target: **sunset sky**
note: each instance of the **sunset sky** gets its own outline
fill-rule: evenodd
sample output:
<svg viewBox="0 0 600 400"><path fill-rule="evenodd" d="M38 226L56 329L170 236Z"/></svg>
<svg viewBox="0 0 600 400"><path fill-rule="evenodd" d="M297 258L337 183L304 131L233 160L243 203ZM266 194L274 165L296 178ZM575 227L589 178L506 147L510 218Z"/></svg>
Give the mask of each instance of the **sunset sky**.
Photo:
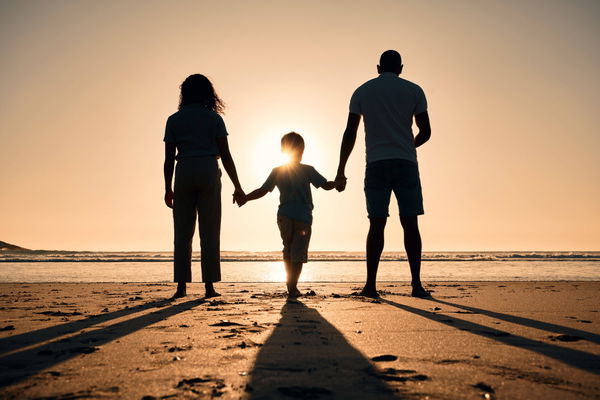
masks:
<svg viewBox="0 0 600 400"><path fill-rule="evenodd" d="M288 1L0 1L0 240L30 248L86 250L172 250L172 217L163 202L163 139L165 119L177 109L180 82L191 73L207 74L228 106L224 118L229 134L229 142L245 191L259 187L279 160L279 138L291 129L302 134L306 141L305 161L333 180L351 92L365 81L376 76L377 59L383 50L396 49L403 55L404 77L420 85L427 95L432 128L432 140L418 150L426 213L420 220L425 250L600 250L600 78L600 3L596 1ZM313 190L315 207L311 250L363 250L368 223L362 184L364 173L364 134L362 126L347 169L348 189L344 192ZM278 201L277 191L240 209L231 204L232 183L223 176L222 250L279 250L281 246L275 218ZM386 250L402 250L401 227L393 204L386 237Z"/></svg>

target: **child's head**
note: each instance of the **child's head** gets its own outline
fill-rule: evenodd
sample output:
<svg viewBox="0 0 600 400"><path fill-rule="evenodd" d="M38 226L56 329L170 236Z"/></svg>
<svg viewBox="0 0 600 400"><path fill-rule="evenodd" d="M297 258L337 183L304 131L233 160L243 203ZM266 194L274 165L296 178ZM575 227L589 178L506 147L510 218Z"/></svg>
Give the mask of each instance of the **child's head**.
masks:
<svg viewBox="0 0 600 400"><path fill-rule="evenodd" d="M284 135L281 140L281 148L282 152L289 154L291 160L299 162L302 158L303 153L305 145L304 141L301 135L295 132L291 132Z"/></svg>

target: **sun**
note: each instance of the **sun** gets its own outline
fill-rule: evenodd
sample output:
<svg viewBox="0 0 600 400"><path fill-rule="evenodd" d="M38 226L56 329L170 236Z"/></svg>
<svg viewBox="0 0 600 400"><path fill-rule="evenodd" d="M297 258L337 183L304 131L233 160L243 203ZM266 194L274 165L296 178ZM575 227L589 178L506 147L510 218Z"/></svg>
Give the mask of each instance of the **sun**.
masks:
<svg viewBox="0 0 600 400"><path fill-rule="evenodd" d="M256 142L253 154L255 155L253 165L253 171L256 176L263 176L266 178L273 168L289 163L291 159L290 153L281 152L281 137L292 129L266 133L259 138ZM319 163L319 149L315 140L311 136L300 131L296 131L304 137L306 147L302 159L302 163L312 165L316 167L318 166L312 163Z"/></svg>
<svg viewBox="0 0 600 400"><path fill-rule="evenodd" d="M254 160L254 173L258 176L265 176L265 179L273 168L289 163L290 157L288 153L282 153L280 143L282 135L277 133L263 135L259 140L257 140L253 154L255 155Z"/></svg>

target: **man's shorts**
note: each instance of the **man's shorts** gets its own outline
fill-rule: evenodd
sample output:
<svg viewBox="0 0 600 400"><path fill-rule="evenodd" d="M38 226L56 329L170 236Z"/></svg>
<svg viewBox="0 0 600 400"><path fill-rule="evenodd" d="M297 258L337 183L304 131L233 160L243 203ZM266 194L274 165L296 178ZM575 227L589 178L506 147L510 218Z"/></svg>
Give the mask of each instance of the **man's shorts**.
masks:
<svg viewBox="0 0 600 400"><path fill-rule="evenodd" d="M308 250L311 233L311 225L304 222L292 219L285 216L278 216L277 221L283 243L283 259L295 263L306 263L308 260Z"/></svg>
<svg viewBox="0 0 600 400"><path fill-rule="evenodd" d="M390 159L372 162L367 164L365 176L365 192L368 214L369 218L383 218L389 216L389 204L392 190L396 197L400 213L400 216L414 216L424 214L423 205L422 193L418 168L418 164L405 159Z"/></svg>

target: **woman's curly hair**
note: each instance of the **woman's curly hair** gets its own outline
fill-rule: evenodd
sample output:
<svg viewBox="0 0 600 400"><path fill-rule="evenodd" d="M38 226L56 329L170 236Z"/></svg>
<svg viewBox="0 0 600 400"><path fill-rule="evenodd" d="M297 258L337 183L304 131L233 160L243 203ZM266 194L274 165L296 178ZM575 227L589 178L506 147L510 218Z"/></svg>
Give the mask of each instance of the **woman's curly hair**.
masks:
<svg viewBox="0 0 600 400"><path fill-rule="evenodd" d="M200 104L207 108L208 108L219 114L224 113L225 104L216 93L210 80L202 74L194 74L187 77L181 85L179 108L180 109L184 106L191 104Z"/></svg>

